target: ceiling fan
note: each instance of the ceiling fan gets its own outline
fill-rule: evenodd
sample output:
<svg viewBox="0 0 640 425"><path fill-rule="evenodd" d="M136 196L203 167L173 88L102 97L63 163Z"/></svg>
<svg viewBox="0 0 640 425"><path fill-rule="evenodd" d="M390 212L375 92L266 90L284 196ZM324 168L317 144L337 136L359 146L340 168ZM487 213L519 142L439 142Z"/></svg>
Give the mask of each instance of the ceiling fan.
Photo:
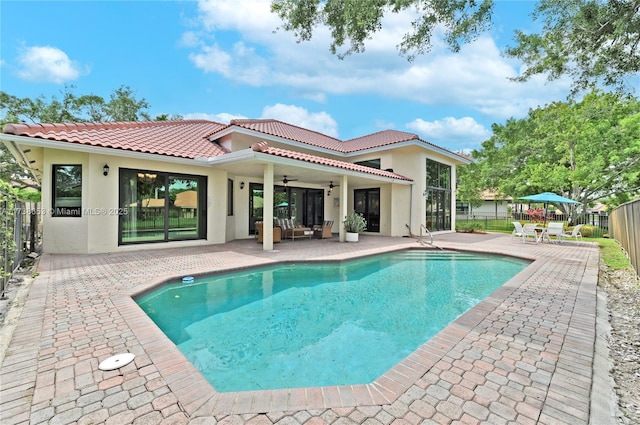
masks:
<svg viewBox="0 0 640 425"><path fill-rule="evenodd" d="M282 181L285 187L288 183L293 181L297 181L299 179L288 179L286 175L285 175Z"/></svg>
<svg viewBox="0 0 640 425"><path fill-rule="evenodd" d="M327 193L327 196L330 196L332 191L334 187L338 187L340 185L334 185L332 181L331 180L329 187L329 189Z"/></svg>

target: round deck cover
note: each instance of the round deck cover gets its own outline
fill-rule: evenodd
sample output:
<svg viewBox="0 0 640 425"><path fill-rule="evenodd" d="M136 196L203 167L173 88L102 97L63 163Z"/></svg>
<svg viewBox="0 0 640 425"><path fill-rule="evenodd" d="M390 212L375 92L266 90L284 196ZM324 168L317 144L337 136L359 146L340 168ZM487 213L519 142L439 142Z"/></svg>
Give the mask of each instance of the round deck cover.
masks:
<svg viewBox="0 0 640 425"><path fill-rule="evenodd" d="M117 369L127 365L132 362L135 357L134 353L121 353L106 359L99 364L99 369L104 371L108 371Z"/></svg>

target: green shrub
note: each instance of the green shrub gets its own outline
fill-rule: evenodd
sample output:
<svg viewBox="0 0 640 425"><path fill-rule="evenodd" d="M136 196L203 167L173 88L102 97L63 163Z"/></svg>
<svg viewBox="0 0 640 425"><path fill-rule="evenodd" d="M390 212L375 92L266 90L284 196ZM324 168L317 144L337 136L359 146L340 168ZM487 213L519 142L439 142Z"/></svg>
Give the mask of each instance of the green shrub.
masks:
<svg viewBox="0 0 640 425"><path fill-rule="evenodd" d="M463 222L456 222L456 231L459 232L470 233L474 232L483 231L485 230L483 224L477 221L467 221Z"/></svg>

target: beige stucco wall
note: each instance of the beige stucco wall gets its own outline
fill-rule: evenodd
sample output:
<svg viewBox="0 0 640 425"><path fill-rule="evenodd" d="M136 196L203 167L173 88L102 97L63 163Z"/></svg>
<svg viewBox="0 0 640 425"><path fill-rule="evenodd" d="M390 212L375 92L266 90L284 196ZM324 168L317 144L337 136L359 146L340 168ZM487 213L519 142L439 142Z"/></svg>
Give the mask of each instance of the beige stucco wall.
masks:
<svg viewBox="0 0 640 425"><path fill-rule="evenodd" d="M222 243L237 239L253 238L249 233L249 188L251 182L262 183L260 178L234 175L207 165L185 164L168 161L154 161L139 155L119 156L67 151L45 148L43 154L43 189L43 211L44 251L51 253L95 253ZM142 244L118 246L118 184L120 168L125 168L180 173L207 176L208 189L207 198L207 238L203 240ZM348 199L340 199L342 188L337 187L330 196L325 196L324 219L335 221L333 232L338 233L345 201L349 212L353 209L353 191L357 189L380 187L381 200L380 221L380 235L399 237L408 235L407 223L413 233L419 233L420 225L425 223L425 204L423 194L425 187L425 161L427 157L452 166L452 176L455 182L455 165L451 159L429 153L418 147L411 146L357 156L346 159L351 162L380 158L382 169L392 169L397 173L413 179L413 185L395 184L377 182L348 184ZM82 217L52 217L49 210L52 204L51 195L51 170L53 164L81 164L83 169ZM234 180L234 215L227 216L227 178ZM327 188L298 181L296 186L314 188ZM103 164L108 164L110 168L109 176L103 176ZM452 196L452 211L455 211L455 196ZM244 181L244 188L240 189L240 183ZM256 141L246 138L243 142Z"/></svg>
<svg viewBox="0 0 640 425"><path fill-rule="evenodd" d="M412 179L414 185L408 186L393 184L385 191L381 185L381 202L390 208L381 208L381 234L391 236L408 236L408 231L406 224L410 225L412 233L419 234L420 226L425 224L426 206L423 194L426 188L426 159L428 158L452 167L452 181L453 181L451 210L452 229L455 229L455 198L456 164L451 158L432 152L428 152L416 146L409 146L349 158L351 162L370 160L379 158L381 162L381 169L392 169L397 173Z"/></svg>
<svg viewBox="0 0 640 425"><path fill-rule="evenodd" d="M50 213L52 202L50 190L43 190L43 251L50 253L93 253L112 252L153 248L190 246L226 242L226 172L208 167L153 161L143 159L45 149L44 155L42 188L52 188L51 171L54 164L70 165L75 164L82 164L82 217L52 217ZM180 173L207 176L207 238L203 240L118 246L118 193L119 168L126 168ZM106 163L110 166L109 176L103 176L103 167Z"/></svg>

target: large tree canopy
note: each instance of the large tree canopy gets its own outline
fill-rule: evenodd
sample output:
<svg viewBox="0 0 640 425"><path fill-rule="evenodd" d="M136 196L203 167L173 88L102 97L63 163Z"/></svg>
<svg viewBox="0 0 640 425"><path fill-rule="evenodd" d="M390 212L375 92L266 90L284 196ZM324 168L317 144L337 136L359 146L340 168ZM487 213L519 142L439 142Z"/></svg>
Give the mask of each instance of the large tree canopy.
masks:
<svg viewBox="0 0 640 425"><path fill-rule="evenodd" d="M522 59L527 69L518 79L525 80L537 74L545 74L552 80L568 74L574 81L574 92L603 84L621 89L637 88L640 69L640 0L539 0L532 17L544 23L541 34L528 34L518 30L515 35L516 45L507 49L505 54ZM400 52L412 60L415 55L429 52L432 46L432 38L436 27L444 28L446 41L453 51L458 51L461 45L474 39L491 25L493 0L379 0L373 1L351 0L272 0L271 8L283 21L283 28L293 32L299 41L310 40L317 26L324 25L330 29L332 38L330 49L341 57L365 50L365 43L376 32L381 30L383 17L387 14L411 10L417 12L417 16L398 44Z"/></svg>
<svg viewBox="0 0 640 425"><path fill-rule="evenodd" d="M9 123L46 123L79 122L130 121L146 120L151 119L146 111L149 105L145 99L136 99L132 90L127 86L121 86L112 93L108 102L99 96L93 95L76 96L73 92L73 87L66 87L62 90L60 99L54 96L49 101L42 96L35 99L17 97L0 90L0 128ZM0 143L0 179L23 186L27 185L30 177L29 173L19 167L4 145Z"/></svg>
<svg viewBox="0 0 640 425"><path fill-rule="evenodd" d="M605 2L594 0L540 0L533 17L542 20L544 25L543 30L540 34L526 34L522 31L516 31L516 45L507 49L506 54L522 59L527 67L518 80L525 80L537 74L546 74L550 80L566 75L572 78L574 92L591 88L601 84L621 89L632 87L637 89L640 79L640 0L613 0Z"/></svg>
<svg viewBox="0 0 640 425"><path fill-rule="evenodd" d="M310 40L316 27L321 24L329 27L333 39L330 46L332 53L336 53L341 57L353 53L365 51L365 41L382 28L382 19L386 13L397 13L407 10L415 10L419 12L417 17L411 24L412 28L399 43L399 50L411 59L417 54L428 52L432 45L431 39L437 25L442 25L445 30L445 39L452 50L458 51L461 44L472 40L489 27L491 20L492 0L379 0L372 1L350 0L272 0L271 8L283 21L283 29L293 32L300 42ZM351 44L343 53L337 52L347 43Z"/></svg>
<svg viewBox="0 0 640 425"><path fill-rule="evenodd" d="M526 118L508 120L505 125L494 124L492 137L482 144L482 149L473 153L476 162L468 166L462 175L462 193L477 193L481 189L488 188L517 197L548 191L560 194L585 204L596 200L634 192L640 194L640 103L637 99L613 93L591 92L581 101L556 102L543 108L531 110ZM560 209L569 209L564 205L558 205Z"/></svg>

